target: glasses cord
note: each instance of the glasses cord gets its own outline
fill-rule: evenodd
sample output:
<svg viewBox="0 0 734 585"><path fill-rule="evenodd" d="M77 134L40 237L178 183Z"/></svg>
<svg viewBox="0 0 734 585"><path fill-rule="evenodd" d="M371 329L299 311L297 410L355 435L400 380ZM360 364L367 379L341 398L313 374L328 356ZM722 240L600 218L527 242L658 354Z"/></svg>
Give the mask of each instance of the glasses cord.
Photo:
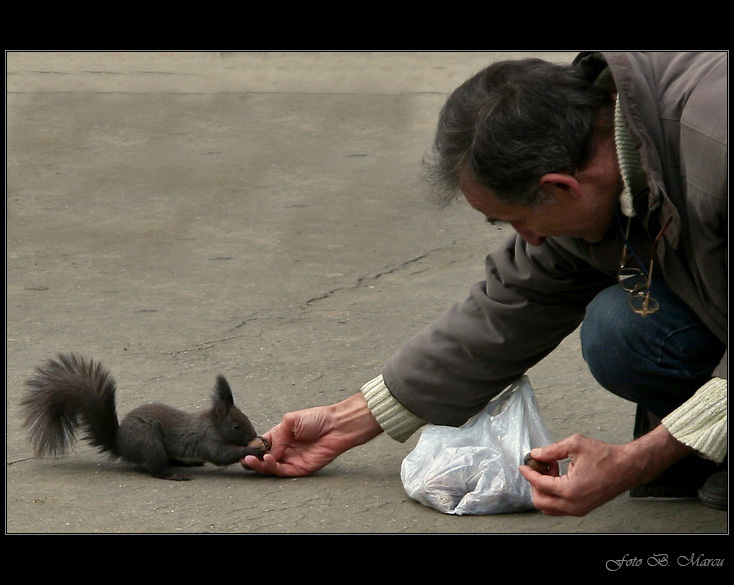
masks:
<svg viewBox="0 0 734 585"><path fill-rule="evenodd" d="M649 276L647 269L645 268L645 264L638 256L628 239L631 222L631 217L627 217L627 223L626 230L623 228L619 208L618 208L615 215L618 227L624 241L625 248L628 250L635 259L646 278Z"/></svg>

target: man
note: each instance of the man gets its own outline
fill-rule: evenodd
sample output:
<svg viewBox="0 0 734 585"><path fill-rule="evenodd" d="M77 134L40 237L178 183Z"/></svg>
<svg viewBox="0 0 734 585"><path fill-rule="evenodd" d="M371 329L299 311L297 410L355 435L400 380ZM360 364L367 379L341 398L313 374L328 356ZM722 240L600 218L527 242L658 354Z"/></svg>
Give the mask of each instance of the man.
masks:
<svg viewBox="0 0 734 585"><path fill-rule="evenodd" d="M701 499L725 510L727 473L711 474L726 459L727 221L727 65L725 53L581 53L572 65L556 65L537 60L499 62L478 73L454 92L442 110L429 169L445 204L460 191L471 206L491 220L511 223L516 233L486 258L486 280L473 287L467 300L455 305L393 355L379 375L356 394L339 404L290 413L269 434L274 450L261 461L248 457L242 464L264 474L307 475L384 431L401 442L426 423L460 425L549 352L580 325L584 356L597 380L607 389L639 404L633 442L612 446L578 434L533 452L534 457L553 464L548 476L522 465L521 472L532 485L534 505L546 514L583 515L628 489L635 495L694 495L701 487ZM559 477L557 460L571 458L568 473Z"/></svg>

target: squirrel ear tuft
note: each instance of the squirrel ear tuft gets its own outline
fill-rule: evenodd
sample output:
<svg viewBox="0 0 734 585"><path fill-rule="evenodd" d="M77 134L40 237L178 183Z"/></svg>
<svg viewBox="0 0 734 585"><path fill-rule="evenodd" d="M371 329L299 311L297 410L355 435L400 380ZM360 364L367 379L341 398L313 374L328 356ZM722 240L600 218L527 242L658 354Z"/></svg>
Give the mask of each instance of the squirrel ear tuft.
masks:
<svg viewBox="0 0 734 585"><path fill-rule="evenodd" d="M233 395L229 384L225 377L219 374L216 379L216 384L215 391L213 395L213 399L215 403L220 402L224 403L227 406L233 406L234 402Z"/></svg>

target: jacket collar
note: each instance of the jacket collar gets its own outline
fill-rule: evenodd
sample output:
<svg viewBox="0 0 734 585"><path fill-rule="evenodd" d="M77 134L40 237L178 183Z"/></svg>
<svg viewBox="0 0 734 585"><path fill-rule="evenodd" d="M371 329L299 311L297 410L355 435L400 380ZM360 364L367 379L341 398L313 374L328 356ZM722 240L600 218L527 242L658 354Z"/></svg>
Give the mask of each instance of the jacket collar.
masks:
<svg viewBox="0 0 734 585"><path fill-rule="evenodd" d="M634 138L628 127L628 115L625 111L624 95L621 100L619 94L630 83L634 73L631 62L635 57L627 54L623 56L618 54L612 56L596 52L581 52L574 61L584 72L588 79L604 84L612 91L618 92L615 109L615 138L620 169L625 188L620 199L620 206L625 215L639 217L648 231L657 233L658 225L662 225L672 218L671 223L665 233L665 238L674 249L679 247L681 227L680 215L666 194L664 185L647 171L642 160L640 140ZM620 85L617 81L617 76L626 76L627 80ZM613 61L614 67L609 66Z"/></svg>

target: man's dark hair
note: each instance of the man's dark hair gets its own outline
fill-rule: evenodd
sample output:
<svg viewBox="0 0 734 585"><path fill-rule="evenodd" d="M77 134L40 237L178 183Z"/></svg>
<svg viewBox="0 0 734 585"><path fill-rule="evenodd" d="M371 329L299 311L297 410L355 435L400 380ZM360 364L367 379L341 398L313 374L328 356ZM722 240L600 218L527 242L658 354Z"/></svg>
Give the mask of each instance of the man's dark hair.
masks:
<svg viewBox="0 0 734 585"><path fill-rule="evenodd" d="M612 95L591 83L575 65L550 63L539 59L523 59L494 63L467 80L452 93L441 112L432 152L424 161L427 178L434 188L438 204L448 205L456 198L463 178L468 176L502 200L519 204L532 205L544 200L537 183L548 172L572 173L584 167L591 157L593 148L592 139L598 114L613 105Z"/></svg>

